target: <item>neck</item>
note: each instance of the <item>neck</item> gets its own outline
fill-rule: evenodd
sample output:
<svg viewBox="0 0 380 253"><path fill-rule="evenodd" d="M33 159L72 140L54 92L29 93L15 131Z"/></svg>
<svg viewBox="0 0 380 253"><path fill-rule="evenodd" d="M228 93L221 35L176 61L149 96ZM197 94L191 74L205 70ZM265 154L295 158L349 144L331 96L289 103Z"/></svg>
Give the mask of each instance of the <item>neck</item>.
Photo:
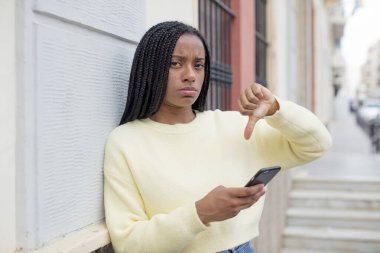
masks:
<svg viewBox="0 0 380 253"><path fill-rule="evenodd" d="M161 107L158 112L151 116L150 119L157 122L167 124L171 124L188 123L192 121L195 117L195 113L193 111L191 107L181 108Z"/></svg>

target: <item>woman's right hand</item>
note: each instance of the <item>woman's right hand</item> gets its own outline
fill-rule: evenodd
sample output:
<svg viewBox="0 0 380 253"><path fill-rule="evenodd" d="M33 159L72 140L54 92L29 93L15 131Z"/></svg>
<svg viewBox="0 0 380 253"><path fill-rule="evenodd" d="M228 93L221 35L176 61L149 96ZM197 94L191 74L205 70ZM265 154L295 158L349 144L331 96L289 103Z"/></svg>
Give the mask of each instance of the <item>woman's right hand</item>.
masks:
<svg viewBox="0 0 380 253"><path fill-rule="evenodd" d="M219 186L214 189L210 192L203 198L196 202L196 207L199 217L203 223L207 225L208 223L218 221L222 221L234 217L242 210L250 207L258 201L265 193L264 185L261 184L249 187L227 188L223 186Z"/></svg>

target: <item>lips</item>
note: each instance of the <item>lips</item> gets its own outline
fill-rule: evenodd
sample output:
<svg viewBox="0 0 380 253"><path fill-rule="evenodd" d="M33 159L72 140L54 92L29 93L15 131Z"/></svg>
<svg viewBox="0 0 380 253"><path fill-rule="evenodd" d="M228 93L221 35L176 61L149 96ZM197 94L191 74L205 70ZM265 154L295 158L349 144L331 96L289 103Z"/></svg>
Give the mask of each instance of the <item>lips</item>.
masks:
<svg viewBox="0 0 380 253"><path fill-rule="evenodd" d="M182 95L185 96L195 96L197 92L197 89L195 87L189 86L185 86L187 87L184 87L179 90Z"/></svg>
<svg viewBox="0 0 380 253"><path fill-rule="evenodd" d="M196 91L196 88L191 86L188 86L180 89L182 92L182 90L189 91Z"/></svg>

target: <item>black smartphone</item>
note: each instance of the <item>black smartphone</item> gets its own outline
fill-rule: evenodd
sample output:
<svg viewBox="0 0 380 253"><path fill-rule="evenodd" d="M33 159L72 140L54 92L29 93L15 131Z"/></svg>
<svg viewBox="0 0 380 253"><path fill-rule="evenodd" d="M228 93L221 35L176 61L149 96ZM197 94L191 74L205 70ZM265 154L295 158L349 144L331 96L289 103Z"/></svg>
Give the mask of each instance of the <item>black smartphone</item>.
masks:
<svg viewBox="0 0 380 253"><path fill-rule="evenodd" d="M273 166L271 167L263 168L258 171L245 186L246 187L247 187L259 184L263 184L265 185L280 171L281 167L279 166Z"/></svg>

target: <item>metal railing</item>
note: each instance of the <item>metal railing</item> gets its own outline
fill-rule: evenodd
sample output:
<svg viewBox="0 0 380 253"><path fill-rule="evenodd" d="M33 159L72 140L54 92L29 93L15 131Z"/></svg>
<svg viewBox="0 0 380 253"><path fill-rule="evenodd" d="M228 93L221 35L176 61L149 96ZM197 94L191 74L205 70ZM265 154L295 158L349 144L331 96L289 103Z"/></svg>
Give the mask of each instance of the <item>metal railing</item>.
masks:
<svg viewBox="0 0 380 253"><path fill-rule="evenodd" d="M266 0L255 0L255 25L256 29L255 34L256 39L255 52L255 62L256 82L257 82L267 87L267 57L266 58L268 43L266 36Z"/></svg>

